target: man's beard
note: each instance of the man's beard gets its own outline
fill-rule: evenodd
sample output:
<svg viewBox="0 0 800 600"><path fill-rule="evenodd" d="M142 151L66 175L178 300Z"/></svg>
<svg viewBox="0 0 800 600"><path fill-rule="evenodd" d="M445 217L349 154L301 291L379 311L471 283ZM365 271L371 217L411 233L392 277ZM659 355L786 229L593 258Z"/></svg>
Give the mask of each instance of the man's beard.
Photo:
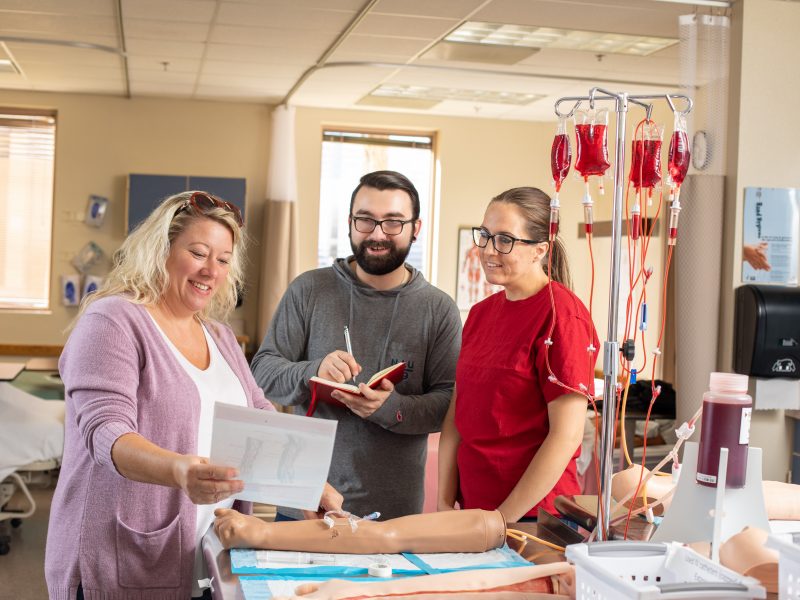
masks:
<svg viewBox="0 0 800 600"><path fill-rule="evenodd" d="M351 248L357 263L362 270L371 275L378 276L388 274L404 264L405 260L410 252L411 244L403 248L398 248L396 244L391 240L379 241L364 240L358 247L351 239ZM367 252L367 248L377 249L386 248L390 251L384 255L377 256L371 255Z"/></svg>

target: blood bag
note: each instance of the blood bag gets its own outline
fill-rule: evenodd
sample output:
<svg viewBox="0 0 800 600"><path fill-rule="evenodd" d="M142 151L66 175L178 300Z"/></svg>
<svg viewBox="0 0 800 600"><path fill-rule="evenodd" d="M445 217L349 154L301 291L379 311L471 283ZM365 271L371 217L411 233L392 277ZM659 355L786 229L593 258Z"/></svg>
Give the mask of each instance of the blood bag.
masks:
<svg viewBox="0 0 800 600"><path fill-rule="evenodd" d="M590 109L588 110L576 110L574 114L576 135L576 157L575 168L577 173L585 180L590 176L603 176L610 166L607 142L608 109Z"/></svg>

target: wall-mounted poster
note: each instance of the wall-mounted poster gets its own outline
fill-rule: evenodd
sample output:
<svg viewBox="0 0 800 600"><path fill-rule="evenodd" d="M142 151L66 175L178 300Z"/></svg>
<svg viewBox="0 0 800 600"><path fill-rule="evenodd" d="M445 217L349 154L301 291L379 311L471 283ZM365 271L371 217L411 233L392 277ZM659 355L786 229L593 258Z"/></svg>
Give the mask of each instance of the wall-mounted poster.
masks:
<svg viewBox="0 0 800 600"><path fill-rule="evenodd" d="M502 289L502 287L490 284L486 281L480 260L479 249L473 241L471 228L459 228L457 287L456 300L459 310L468 310L477 302Z"/></svg>
<svg viewBox="0 0 800 600"><path fill-rule="evenodd" d="M798 285L798 256L800 252L800 190L788 188L745 188L743 230L742 267L742 282L747 283L763 283L787 285Z"/></svg>

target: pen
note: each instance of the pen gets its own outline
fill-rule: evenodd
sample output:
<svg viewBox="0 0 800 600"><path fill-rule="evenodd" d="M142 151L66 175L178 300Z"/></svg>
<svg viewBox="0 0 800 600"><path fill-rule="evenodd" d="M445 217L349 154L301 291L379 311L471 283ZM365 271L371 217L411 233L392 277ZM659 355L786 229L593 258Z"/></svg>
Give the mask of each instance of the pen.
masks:
<svg viewBox="0 0 800 600"><path fill-rule="evenodd" d="M344 334L346 345L347 352L352 356L353 355L352 351L352 347L349 333L349 329L346 324L344 327ZM352 380L354 384L357 384L355 375L353 375Z"/></svg>

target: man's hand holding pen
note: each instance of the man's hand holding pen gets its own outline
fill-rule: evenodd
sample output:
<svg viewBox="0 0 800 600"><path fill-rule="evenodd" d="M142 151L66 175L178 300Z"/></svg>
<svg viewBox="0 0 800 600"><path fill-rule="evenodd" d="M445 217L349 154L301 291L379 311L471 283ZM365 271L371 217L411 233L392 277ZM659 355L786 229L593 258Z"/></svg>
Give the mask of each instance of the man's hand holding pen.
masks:
<svg viewBox="0 0 800 600"><path fill-rule="evenodd" d="M317 375L323 378L340 383L344 383L350 381L362 371L361 367L350 353L341 350L337 350L326 355L319 367Z"/></svg>
<svg viewBox="0 0 800 600"><path fill-rule="evenodd" d="M387 379L383 379L379 388L373 389L363 383L359 383L360 396L351 394L338 390L332 392L332 396L343 403L355 414L363 418L367 418L382 406L394 389L394 385Z"/></svg>

